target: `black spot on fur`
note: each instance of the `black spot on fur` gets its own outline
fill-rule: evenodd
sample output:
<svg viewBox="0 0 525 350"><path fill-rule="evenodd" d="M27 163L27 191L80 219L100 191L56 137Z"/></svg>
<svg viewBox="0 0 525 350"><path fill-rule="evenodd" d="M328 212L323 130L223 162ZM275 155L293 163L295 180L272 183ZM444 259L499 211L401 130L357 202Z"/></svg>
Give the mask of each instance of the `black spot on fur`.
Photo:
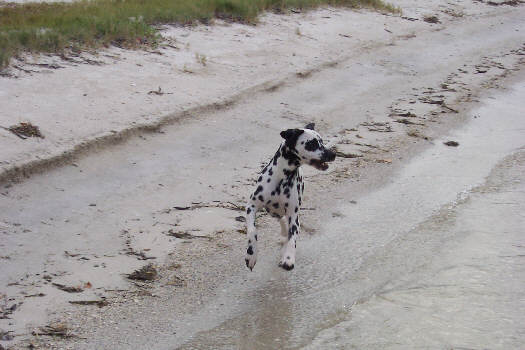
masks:
<svg viewBox="0 0 525 350"><path fill-rule="evenodd" d="M252 246L249 246L247 250L247 254L249 255L253 255L253 251Z"/></svg>
<svg viewBox="0 0 525 350"><path fill-rule="evenodd" d="M293 264L289 265L285 264L282 264L281 267L286 270L289 271L293 269L294 269L294 265Z"/></svg>
<svg viewBox="0 0 525 350"><path fill-rule="evenodd" d="M317 139L314 139L307 141L305 145L305 149L308 151L312 152L318 150L320 147L319 141Z"/></svg>
<svg viewBox="0 0 525 350"><path fill-rule="evenodd" d="M273 205L272 205L275 209L279 208L279 203L273 203Z"/></svg>
<svg viewBox="0 0 525 350"><path fill-rule="evenodd" d="M295 224L291 226L288 233L288 239L291 239L293 236L297 231L297 227ZM290 226L290 223L289 224Z"/></svg>
<svg viewBox="0 0 525 350"><path fill-rule="evenodd" d="M297 217L295 221L296 225L300 226L299 225L299 221Z"/></svg>
<svg viewBox="0 0 525 350"><path fill-rule="evenodd" d="M259 185L254 193L255 196L263 190L263 187L260 185Z"/></svg>
<svg viewBox="0 0 525 350"><path fill-rule="evenodd" d="M295 148L285 147L283 149L283 159L284 157L287 161L288 159L288 165L290 166L294 166L296 167L300 165L300 159L298 155L294 152L291 150Z"/></svg>
<svg viewBox="0 0 525 350"><path fill-rule="evenodd" d="M281 153L280 148L275 154L273 158L273 165L277 165L277 161L280 156L281 156ZM271 169L270 170L271 172ZM271 176L271 173L270 174Z"/></svg>
<svg viewBox="0 0 525 350"><path fill-rule="evenodd" d="M289 203L285 203L284 207L285 205L286 209L289 205Z"/></svg>
<svg viewBox="0 0 525 350"><path fill-rule="evenodd" d="M262 176L259 177L257 182L261 182L262 180Z"/></svg>
<svg viewBox="0 0 525 350"><path fill-rule="evenodd" d="M261 195L259 195L258 198L261 202L264 202L264 197Z"/></svg>
<svg viewBox="0 0 525 350"><path fill-rule="evenodd" d="M271 182L271 178L268 178L267 181L267 183L270 183Z"/></svg>
<svg viewBox="0 0 525 350"><path fill-rule="evenodd" d="M269 176L271 176L273 175L273 168L270 168L269 171L268 175L269 173Z"/></svg>
<svg viewBox="0 0 525 350"><path fill-rule="evenodd" d="M271 194L271 196L274 196L275 195L275 191L272 191Z"/></svg>
<svg viewBox="0 0 525 350"><path fill-rule="evenodd" d="M247 208L246 213L249 214L251 213L251 208Z"/></svg>
<svg viewBox="0 0 525 350"><path fill-rule="evenodd" d="M254 237L256 241L258 240L258 236L256 234Z"/></svg>
<svg viewBox="0 0 525 350"><path fill-rule="evenodd" d="M294 212L297 213L298 211L298 207L295 207Z"/></svg>
<svg viewBox="0 0 525 350"><path fill-rule="evenodd" d="M265 203L268 204L272 203L271 202L271 200L269 200Z"/></svg>

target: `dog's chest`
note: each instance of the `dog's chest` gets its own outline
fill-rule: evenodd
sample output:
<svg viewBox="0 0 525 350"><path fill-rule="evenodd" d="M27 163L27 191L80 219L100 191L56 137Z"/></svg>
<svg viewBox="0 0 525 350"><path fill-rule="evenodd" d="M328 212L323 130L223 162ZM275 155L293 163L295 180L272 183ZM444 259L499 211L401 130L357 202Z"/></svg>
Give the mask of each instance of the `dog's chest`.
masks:
<svg viewBox="0 0 525 350"><path fill-rule="evenodd" d="M263 192L266 199L264 203L264 207L272 216L281 217L292 211L299 207L301 203L304 186L301 169L299 168L291 172L283 172L281 176L268 177L266 181L267 186Z"/></svg>

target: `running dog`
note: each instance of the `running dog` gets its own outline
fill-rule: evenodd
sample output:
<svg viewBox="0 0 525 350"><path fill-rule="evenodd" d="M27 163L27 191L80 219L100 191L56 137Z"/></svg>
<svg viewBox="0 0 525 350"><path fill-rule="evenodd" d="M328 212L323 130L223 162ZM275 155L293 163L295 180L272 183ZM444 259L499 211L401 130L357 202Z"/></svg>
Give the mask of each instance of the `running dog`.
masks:
<svg viewBox="0 0 525 350"><path fill-rule="evenodd" d="M318 169L324 171L329 168L327 162L335 161L336 153L325 148L321 137L314 129L314 124L310 123L303 129L290 129L280 132L281 136L284 140L273 157L261 172L257 182L257 188L250 197L250 200L246 207L246 217L248 244L245 260L246 266L252 270L256 264L257 256L257 243L258 237L255 226L256 212L263 207L273 216L279 219L281 227L281 234L288 238L283 247L283 254L279 266L288 271L294 269L296 248L296 241L300 226L299 217L299 212L302 201L304 186L301 165L306 164L313 166Z"/></svg>

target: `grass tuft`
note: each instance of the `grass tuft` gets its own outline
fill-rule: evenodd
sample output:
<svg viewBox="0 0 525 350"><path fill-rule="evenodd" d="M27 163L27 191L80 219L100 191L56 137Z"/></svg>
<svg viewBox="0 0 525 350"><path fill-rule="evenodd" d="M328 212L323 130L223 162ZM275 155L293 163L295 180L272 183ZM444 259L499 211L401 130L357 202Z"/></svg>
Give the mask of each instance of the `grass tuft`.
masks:
<svg viewBox="0 0 525 350"><path fill-rule="evenodd" d="M30 3L18 5L0 5L0 68L8 66L10 59L24 52L43 53L58 53L68 49L75 50L112 45L130 48L156 44L161 40L155 25L168 24L186 25L197 23L208 23L215 18L244 23L255 23L259 14L264 11L274 11L283 12L289 9L308 10L322 5L339 6L354 8L366 7L389 12L400 12L397 8L380 0L82 0L71 3Z"/></svg>

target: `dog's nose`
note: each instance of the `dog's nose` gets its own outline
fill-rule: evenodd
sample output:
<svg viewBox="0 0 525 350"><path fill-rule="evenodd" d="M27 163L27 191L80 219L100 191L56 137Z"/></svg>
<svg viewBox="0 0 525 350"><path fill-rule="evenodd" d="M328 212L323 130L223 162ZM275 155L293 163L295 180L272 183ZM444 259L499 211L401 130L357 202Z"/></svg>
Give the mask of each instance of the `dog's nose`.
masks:
<svg viewBox="0 0 525 350"><path fill-rule="evenodd" d="M326 162L330 162L335 160L336 156L336 153L330 150L325 150L322 157L322 161Z"/></svg>

